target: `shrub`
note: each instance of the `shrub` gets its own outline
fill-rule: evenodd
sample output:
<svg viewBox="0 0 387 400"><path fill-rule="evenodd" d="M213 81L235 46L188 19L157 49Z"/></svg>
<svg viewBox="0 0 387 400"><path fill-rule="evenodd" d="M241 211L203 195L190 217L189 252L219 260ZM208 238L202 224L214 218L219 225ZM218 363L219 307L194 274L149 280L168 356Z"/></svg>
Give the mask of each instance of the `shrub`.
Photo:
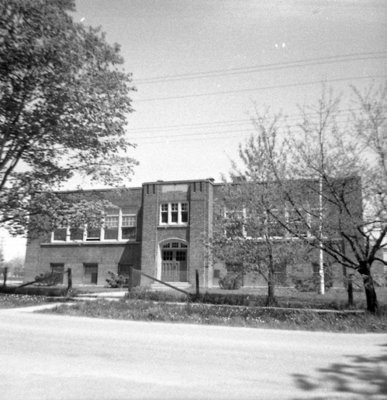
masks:
<svg viewBox="0 0 387 400"><path fill-rule="evenodd" d="M236 290L240 288L242 283L242 281L241 274L235 273L227 273L225 276L219 279L219 286L221 289L230 290Z"/></svg>
<svg viewBox="0 0 387 400"><path fill-rule="evenodd" d="M41 285L48 286L55 286L61 283L62 281L62 275L58 273L55 273L48 271L47 272L39 274L35 278L36 283Z"/></svg>
<svg viewBox="0 0 387 400"><path fill-rule="evenodd" d="M222 293L210 293L206 292L203 294L199 295L199 297L193 297L193 301L203 303L218 305L224 305L247 306L263 306L265 302L265 296L257 296L249 294Z"/></svg>
<svg viewBox="0 0 387 400"><path fill-rule="evenodd" d="M313 292L318 290L320 282L320 279L318 275L314 275L313 277L304 279L295 279L294 282L294 288L301 292ZM326 274L324 278L325 289L327 290L331 288L333 284L333 280L328 276Z"/></svg>
<svg viewBox="0 0 387 400"><path fill-rule="evenodd" d="M38 296L39 296L58 297L56 296L62 297L67 295L67 289L63 287L59 287L35 286L28 286L30 287L16 288L12 288L12 293L23 295ZM75 290L73 290L71 294L75 294Z"/></svg>
<svg viewBox="0 0 387 400"><path fill-rule="evenodd" d="M192 294L188 297L178 292L170 291L153 291L139 287L140 288L135 288L130 292L126 294L126 299L139 300L144 300L162 302L180 302L191 301L197 303L204 303L218 305L254 306L263 306L265 303L265 296L260 297L249 294L223 293L211 293L205 292L196 297L196 294Z"/></svg>
<svg viewBox="0 0 387 400"><path fill-rule="evenodd" d="M107 286L111 288L121 288L126 286L127 288L128 284L129 278L122 275L117 274L111 271L108 271L108 277L106 278Z"/></svg>

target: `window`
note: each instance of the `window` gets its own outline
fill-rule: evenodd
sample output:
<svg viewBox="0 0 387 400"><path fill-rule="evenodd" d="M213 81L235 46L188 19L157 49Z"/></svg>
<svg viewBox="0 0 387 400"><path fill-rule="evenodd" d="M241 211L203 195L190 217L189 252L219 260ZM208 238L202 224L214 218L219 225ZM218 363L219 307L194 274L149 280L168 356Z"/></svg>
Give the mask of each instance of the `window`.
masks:
<svg viewBox="0 0 387 400"><path fill-rule="evenodd" d="M184 202L174 202L172 203L164 203L160 205L160 225L166 225L170 224L173 225L184 225L188 223L188 203Z"/></svg>
<svg viewBox="0 0 387 400"><path fill-rule="evenodd" d="M173 251L168 250L164 250L163 253L163 261L172 261L173 259Z"/></svg>
<svg viewBox="0 0 387 400"><path fill-rule="evenodd" d="M82 228L78 227L71 227L70 230L70 240L73 241L78 241L83 240L83 237L84 231Z"/></svg>
<svg viewBox="0 0 387 400"><path fill-rule="evenodd" d="M66 241L67 239L67 234L68 228L66 227L59 227L53 231L53 240L56 241Z"/></svg>
<svg viewBox="0 0 387 400"><path fill-rule="evenodd" d="M282 237L286 234L285 233L284 229L280 223L279 220L284 219L284 216L281 211L277 210L278 209L274 209L269 211L271 212L267 214L267 228L268 236L271 237Z"/></svg>
<svg viewBox="0 0 387 400"><path fill-rule="evenodd" d="M161 223L163 224L167 224L168 222L168 204L162 204L161 207Z"/></svg>
<svg viewBox="0 0 387 400"><path fill-rule="evenodd" d="M63 284L64 267L64 263L51 263L50 265L52 276L53 274L54 282L57 284Z"/></svg>
<svg viewBox="0 0 387 400"><path fill-rule="evenodd" d="M181 250L177 250L179 251L176 251L176 257L175 255L176 261L186 261L186 251L184 250L185 251Z"/></svg>
<svg viewBox="0 0 387 400"><path fill-rule="evenodd" d="M313 237L319 237L320 235L324 236L323 229L323 223L326 218L327 218L325 209L315 208L311 208L311 209L308 215L309 219L308 223L310 228L309 235Z"/></svg>
<svg viewBox="0 0 387 400"><path fill-rule="evenodd" d="M179 207L178 208L179 204L177 203L172 203L171 206L171 222L174 223L178 223Z"/></svg>
<svg viewBox="0 0 387 400"><path fill-rule="evenodd" d="M86 228L86 240L89 241L99 241L101 237L101 231L100 227L95 227L91 226Z"/></svg>
<svg viewBox="0 0 387 400"><path fill-rule="evenodd" d="M268 237L277 238L285 236L285 230L279 221L285 221L285 214L277 209L272 209L268 211L261 210L253 212L245 208L240 209L226 210L224 212L224 228L226 237L231 238L261 238L267 235Z"/></svg>
<svg viewBox="0 0 387 400"><path fill-rule="evenodd" d="M106 215L104 219L104 239L107 240L117 240L119 236L119 210L109 210Z"/></svg>
<svg viewBox="0 0 387 400"><path fill-rule="evenodd" d="M125 211L122 211L118 208L113 208L106 211L106 213L102 221L99 219L93 221L88 225L78 227L74 226L70 227L58 227L52 234L52 241L89 241L87 242L106 240L136 240L136 233L137 219L136 215Z"/></svg>
<svg viewBox="0 0 387 400"><path fill-rule="evenodd" d="M225 233L227 238L244 237L245 235L245 227L244 229L245 221L245 214L243 210L224 210L225 218Z"/></svg>
<svg viewBox="0 0 387 400"><path fill-rule="evenodd" d="M168 242L161 247L164 249L168 249L172 248L176 249L178 248L182 248L186 249L187 247L187 245L181 242Z"/></svg>
<svg viewBox="0 0 387 400"><path fill-rule="evenodd" d="M98 280L98 264L94 263L85 263L84 266L84 277L83 282L86 284L97 284Z"/></svg>
<svg viewBox="0 0 387 400"><path fill-rule="evenodd" d="M308 236L309 229L310 227L308 222L310 218L309 219L309 215L304 212L301 212L304 210L297 210L293 208L292 208L288 210L287 214L287 224L288 222L290 228L298 235L303 236Z"/></svg>
<svg viewBox="0 0 387 400"><path fill-rule="evenodd" d="M188 223L188 204L186 203L182 203L181 206L181 217L182 223Z"/></svg>
<svg viewBox="0 0 387 400"><path fill-rule="evenodd" d="M136 216L134 215L122 215L121 237L122 239L131 240L135 240L136 238Z"/></svg>

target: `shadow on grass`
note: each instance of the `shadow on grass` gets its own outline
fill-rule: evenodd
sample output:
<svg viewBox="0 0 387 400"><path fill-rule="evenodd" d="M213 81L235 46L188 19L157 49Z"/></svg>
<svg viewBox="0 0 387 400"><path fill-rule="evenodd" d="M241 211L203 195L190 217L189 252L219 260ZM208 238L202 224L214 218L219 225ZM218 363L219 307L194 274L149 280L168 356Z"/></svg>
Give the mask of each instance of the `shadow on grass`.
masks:
<svg viewBox="0 0 387 400"><path fill-rule="evenodd" d="M308 399L315 400L331 399L336 398L367 399L378 399L387 398L387 344L384 344L380 356L348 356L348 362L344 363L335 363L326 368L322 368L318 370L319 374L319 378L312 378L302 374L294 374L293 376L299 389L309 393ZM319 394L314 396L313 392L317 390L321 393L322 387L330 387L330 397ZM352 397L345 397L351 393Z"/></svg>

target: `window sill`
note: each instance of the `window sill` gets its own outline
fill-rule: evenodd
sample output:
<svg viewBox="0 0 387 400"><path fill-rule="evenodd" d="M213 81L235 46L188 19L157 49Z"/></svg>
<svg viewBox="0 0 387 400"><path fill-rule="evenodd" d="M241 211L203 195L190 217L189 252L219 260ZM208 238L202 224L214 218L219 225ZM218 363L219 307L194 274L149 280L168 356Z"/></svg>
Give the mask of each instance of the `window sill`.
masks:
<svg viewBox="0 0 387 400"><path fill-rule="evenodd" d="M115 240L105 240L103 241L67 241L69 242L61 241L55 241L48 243L41 243L40 246L45 247L59 247L66 246L70 247L89 246L120 246L128 244L138 244L141 242L134 240L119 240L121 241Z"/></svg>

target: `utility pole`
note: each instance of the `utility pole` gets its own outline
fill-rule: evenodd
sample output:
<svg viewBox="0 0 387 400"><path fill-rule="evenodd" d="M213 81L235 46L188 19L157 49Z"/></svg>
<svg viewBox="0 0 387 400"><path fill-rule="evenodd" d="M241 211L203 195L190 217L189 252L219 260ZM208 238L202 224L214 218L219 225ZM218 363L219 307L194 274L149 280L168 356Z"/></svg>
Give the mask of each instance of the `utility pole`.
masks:
<svg viewBox="0 0 387 400"><path fill-rule="evenodd" d="M325 295L325 288L324 265L323 242L323 185L324 163L324 154L323 131L321 122L320 120L319 139L320 165L319 178L319 231L318 229L319 251L319 294Z"/></svg>
<svg viewBox="0 0 387 400"><path fill-rule="evenodd" d="M323 241L323 229L322 231L323 223L323 185L322 170L319 180L319 233L318 231L319 237L319 294L325 294L325 285L324 268L324 264Z"/></svg>

